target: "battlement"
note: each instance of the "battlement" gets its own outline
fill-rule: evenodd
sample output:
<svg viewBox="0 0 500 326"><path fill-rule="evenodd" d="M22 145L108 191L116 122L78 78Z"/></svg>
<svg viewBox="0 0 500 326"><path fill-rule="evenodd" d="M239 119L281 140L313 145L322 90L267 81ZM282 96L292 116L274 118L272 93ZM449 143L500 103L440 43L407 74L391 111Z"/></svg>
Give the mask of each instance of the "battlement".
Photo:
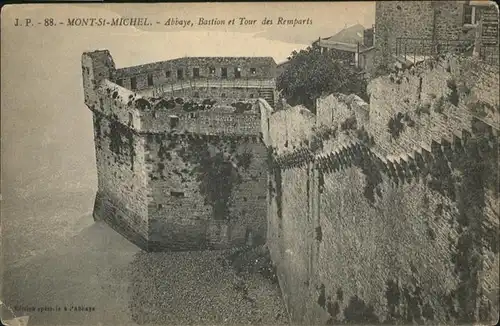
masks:
<svg viewBox="0 0 500 326"><path fill-rule="evenodd" d="M385 156L397 156L401 153L417 150L422 147L429 151L431 142L443 139L450 141L456 136L460 136L463 130L471 131L473 121L479 120L492 128L493 132L497 133L500 127L498 122L500 117L498 91L494 89L499 83L498 74L492 66L483 63L475 58L448 56L434 60L430 59L412 67L392 74L374 79L369 85L370 102L369 123L366 127L366 131L372 135L379 151Z"/></svg>
<svg viewBox="0 0 500 326"><path fill-rule="evenodd" d="M95 76L105 78L119 85L138 93L142 96L158 97L166 94L173 96L213 97L218 98L232 97L237 98L252 98L263 97L270 101L274 100L276 62L270 57L186 57L130 67L116 69L113 63L106 72L100 72ZM85 65L93 64L98 67L111 58L107 50L85 53ZM95 78L93 74L90 78Z"/></svg>
<svg viewBox="0 0 500 326"><path fill-rule="evenodd" d="M85 103L93 113L98 185L93 218L104 220L127 238L145 250L189 250L238 246L250 243L261 243L265 238L266 158L266 150L263 143L262 126L267 120L269 105L265 100L273 101L276 96L274 73L275 64L273 58L183 58L133 67L117 69L107 49L82 54L82 63Z"/></svg>
<svg viewBox="0 0 500 326"><path fill-rule="evenodd" d="M145 79L131 91L124 80L118 86L110 54L105 51L83 56L85 101L93 113L99 188L95 204L94 217L105 221L145 250L189 250L222 248L267 242L290 310L294 319L321 324L337 321L387 323L403 318L399 312L414 307L405 320L441 322L457 322L475 313L467 303L478 298L465 291L475 286L487 292L486 286L498 289L498 278L486 268L498 260L498 181L498 75L495 70L472 58L449 56L427 60L372 80L369 85L370 104L354 95L332 94L317 99L317 115L300 106L274 111L272 102L260 96L250 98L251 87L234 86L241 82L215 80L221 86L200 86L197 79L158 92L149 87L150 74L166 67L159 63L129 69L127 73L145 74ZM351 311L370 311L370 320L354 320ZM392 303L384 297L389 289L404 301ZM453 310L460 305L466 307L461 317ZM93 57L109 64L92 65ZM343 313L331 309L336 303ZM476 275L463 270L465 264ZM355 271L344 266L357 266Z"/></svg>
<svg viewBox="0 0 500 326"><path fill-rule="evenodd" d="M275 75L276 63L273 58L269 57L186 57L141 65L117 69L113 75L114 80L124 80L124 84L128 85L127 79L137 77L137 89L139 90L146 87L173 81L190 80L194 80L200 78L225 79L272 79ZM152 80L153 85L148 85L148 78Z"/></svg>
<svg viewBox="0 0 500 326"><path fill-rule="evenodd" d="M168 130L172 131L178 126L188 132L215 133L233 133L258 134L258 117L249 115L250 107L243 109L244 104L262 97L272 104L277 96L274 77L276 63L269 57L213 57L181 58L143 65L117 69L108 50L99 50L91 52L85 52L82 56L82 68L85 102L90 109L114 118L138 132L156 132ZM178 110L178 106L168 105L172 99L180 98L184 100L181 104L184 110ZM217 104L214 109L213 105L208 109L207 105L203 104L204 112L199 112L202 107L200 103L204 103L209 100L215 100ZM192 103L191 108L186 103Z"/></svg>
<svg viewBox="0 0 500 326"><path fill-rule="evenodd" d="M493 67L475 58L448 56L430 59L405 69L372 80L368 88L371 99L369 105L355 95L333 94L319 98L316 103L317 113L315 117L305 114L304 108L298 107L273 113L271 117L271 145L274 149L278 166L285 168L299 167L310 162L321 162L320 167L327 162L335 162L340 157L339 148L347 149L355 144L364 146L380 167L392 176L413 175L409 167L419 166L426 160L422 157L431 157L437 148L453 148L462 146L471 133L480 131L493 137L498 135L500 116L497 88L493 87L499 84L498 75Z"/></svg>
<svg viewBox="0 0 500 326"><path fill-rule="evenodd" d="M139 133L165 133L169 132L184 133L194 133L211 135L221 134L260 135L260 112L255 111L254 104L248 101L238 101L225 99L220 104L218 100L210 99L201 100L197 99L169 98L146 98L107 80L103 80L99 85L97 92L99 96L99 100L91 104L91 109L119 122Z"/></svg>
<svg viewBox="0 0 500 326"><path fill-rule="evenodd" d="M498 210L500 190L498 180L498 117L498 73L473 58L445 57L438 60L429 60L371 81L369 85L370 103L365 103L354 95L333 94L317 99L317 116L310 117L298 107L271 113L269 153L272 166L269 175L268 243L292 321L305 324L394 323L409 321L424 323L461 323L472 319L488 322L498 317L498 274L492 266L498 261ZM432 313L424 316L424 311L413 307L432 307ZM368 315L358 318L352 311L364 311ZM469 288L478 288L480 295L470 294ZM396 295L402 301L390 302ZM290 129L290 121L298 125Z"/></svg>

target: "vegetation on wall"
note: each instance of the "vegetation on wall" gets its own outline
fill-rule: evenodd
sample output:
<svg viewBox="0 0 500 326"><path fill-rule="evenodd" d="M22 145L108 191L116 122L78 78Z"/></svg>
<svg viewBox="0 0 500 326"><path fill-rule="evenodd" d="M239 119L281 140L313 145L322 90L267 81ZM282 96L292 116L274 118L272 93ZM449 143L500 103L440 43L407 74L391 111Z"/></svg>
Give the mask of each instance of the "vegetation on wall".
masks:
<svg viewBox="0 0 500 326"><path fill-rule="evenodd" d="M200 103L191 99L186 101L181 98L172 98L167 99L159 97L159 98L150 98L154 111L161 111L177 109L181 109L186 112L191 112L207 110L211 109L218 101L211 99L205 99ZM135 102L138 103L139 99Z"/></svg>
<svg viewBox="0 0 500 326"><path fill-rule="evenodd" d="M176 106L175 100L172 98L171 98L167 100L163 99L162 98L159 102L155 103L154 109L157 110L170 110L175 108Z"/></svg>
<svg viewBox="0 0 500 326"><path fill-rule="evenodd" d="M475 130L476 134L464 145L464 150L456 153L454 160L457 164L457 170L462 174L462 179L457 188L457 202L459 213L457 231L459 235L456 254L452 257L455 264L455 270L461 282L458 287L456 298L461 309L458 314L461 321L468 322L475 321L474 316L477 293L469 289L476 288L481 267L481 255L485 249L498 254L498 232L494 229L487 228L487 217L484 210L487 205L492 205L486 201L486 190L491 189L497 198L499 194L498 171L498 138L487 132ZM486 248L482 247L484 242ZM486 311L491 308L486 307ZM488 316L491 311L487 311Z"/></svg>
<svg viewBox="0 0 500 326"><path fill-rule="evenodd" d="M422 289L418 283L416 278L412 278L412 284L409 286L400 286L396 281L389 279L386 283L386 297L388 308L386 319L384 323L393 324L399 321L403 320L407 323L415 323L422 324L434 320L435 316L434 310L429 303L424 303L425 298L422 292ZM414 274L417 270L415 268L410 262L410 268ZM401 307L405 307L405 309L401 309Z"/></svg>
<svg viewBox="0 0 500 326"><path fill-rule="evenodd" d="M289 58L289 64L286 69L277 79L277 86L282 92L288 103L293 106L301 104L308 108L311 112L316 113L315 102L322 94L338 92L346 94L354 93L366 101L369 101L366 91L366 81L360 74L358 69L346 62L344 58L333 52L321 53L320 46L314 45L304 50L292 52Z"/></svg>
<svg viewBox="0 0 500 326"><path fill-rule="evenodd" d="M282 179L281 170L279 166L275 162L274 158L276 154L274 149L271 147L267 147L267 164L268 172L272 177L272 181L270 180L268 185L269 191L270 196L275 198L276 203L277 207L277 214L280 219L282 219ZM273 181L276 186L273 188Z"/></svg>
<svg viewBox="0 0 500 326"><path fill-rule="evenodd" d="M140 98L135 101L135 103L137 108L142 111L144 110L148 110L152 107L151 106L150 102L143 98Z"/></svg>
<svg viewBox="0 0 500 326"><path fill-rule="evenodd" d="M249 150L238 153L235 151L237 143L236 139L231 139L229 143L221 144L221 139L214 139L207 141L203 139L189 139L177 150L177 154L185 161L193 165L193 169L190 174L196 174L196 179L199 183L199 191L205 198L205 203L212 206L213 219L228 219L232 196L235 187L242 181L239 173L240 169L249 169L253 159L253 153ZM170 150L165 147L166 151ZM231 153L231 155L223 155L227 154Z"/></svg>
<svg viewBox="0 0 500 326"><path fill-rule="evenodd" d="M94 111L94 128L96 135L97 138L100 138L102 135L102 130L101 126L102 122L103 114L97 111Z"/></svg>
<svg viewBox="0 0 500 326"><path fill-rule="evenodd" d="M415 113L419 116L423 113L430 115L431 110L430 112L431 104L429 103L419 103L415 111Z"/></svg>
<svg viewBox="0 0 500 326"><path fill-rule="evenodd" d="M317 303L321 308L328 312L330 316L326 323L327 325L344 324L379 324L380 322L375 313L374 307L365 303L364 301L356 295L350 297L343 311L343 319L339 315L341 311L340 306L343 302L343 292L341 288L338 289L334 301L332 296L326 296L326 289L324 284L321 284L317 289L319 292Z"/></svg>
<svg viewBox="0 0 500 326"><path fill-rule="evenodd" d="M240 154L236 154L236 158L238 166L246 170L249 168L252 161L253 155L250 151L247 150Z"/></svg>
<svg viewBox="0 0 500 326"><path fill-rule="evenodd" d="M160 141L160 143L158 151L158 156L161 160L170 159L171 157L171 155L169 151L165 145L166 144L162 141Z"/></svg>
<svg viewBox="0 0 500 326"><path fill-rule="evenodd" d="M404 129L404 125L402 121L404 116L401 112L398 112L395 116L390 118L388 122L388 131L394 139L397 139Z"/></svg>
<svg viewBox="0 0 500 326"><path fill-rule="evenodd" d="M404 130L405 126L405 125L409 127L414 127L415 126L415 122L408 113L402 114L404 113L399 112L389 119L388 124L388 132L391 134L392 138L397 139Z"/></svg>
<svg viewBox="0 0 500 326"><path fill-rule="evenodd" d="M234 185L238 183L239 179L235 170L231 163L224 158L222 153L218 153L214 156L208 155L204 155L199 165L200 192L206 196L206 198L213 209L213 219L229 219L229 203Z"/></svg>
<svg viewBox="0 0 500 326"><path fill-rule="evenodd" d="M375 193L380 197L382 196L379 186L382 182L382 176L380 170L369 155L363 155L361 151L355 157L354 161L354 165L360 168L365 178L364 196L371 204L375 204Z"/></svg>
<svg viewBox="0 0 500 326"><path fill-rule="evenodd" d="M365 130L363 126L362 127L356 130L356 135L364 145L364 146L371 147L375 145L375 141L374 137L369 135L369 133Z"/></svg>
<svg viewBox="0 0 500 326"><path fill-rule="evenodd" d="M252 103L239 102L236 102L231 104L231 106L235 108L234 113L242 113L246 111L250 111L252 108Z"/></svg>
<svg viewBox="0 0 500 326"><path fill-rule="evenodd" d="M190 100L188 101L183 103L182 106L183 110L187 112L190 112L208 110L212 108L213 106L213 104L208 104L198 103L192 100Z"/></svg>
<svg viewBox="0 0 500 326"><path fill-rule="evenodd" d="M488 250L497 255L499 239L497 230L493 229L487 221L488 217L485 212L486 205L493 205L487 199L486 192L491 191L494 197L498 198L500 190L498 166L498 138L493 135L484 123L477 121L472 126L473 134L448 149L442 150L440 145L434 144L432 151L432 159L428 161L428 169L427 184L429 188L455 201L458 209L458 214L451 225L456 231L458 235L456 242L450 238L450 243L452 255L451 259L455 267L454 271L459 280L457 288L448 294L442 296L442 300L446 307L449 320L453 318L456 322L469 323L488 320L492 307L481 306L479 320L475 314L477 308L478 292L469 290L478 288L480 275L482 268L482 257ZM433 312L430 306L420 306L422 311L417 310L414 303L415 311L412 318L422 317L433 320ZM445 207L439 203L434 214L440 215ZM496 211L493 206L490 211ZM411 300L406 305L413 304Z"/></svg>
<svg viewBox="0 0 500 326"><path fill-rule="evenodd" d="M409 127L413 127L415 126L415 122L411 117L409 114L410 113L405 113L403 119L403 120L406 124Z"/></svg>
<svg viewBox="0 0 500 326"><path fill-rule="evenodd" d="M442 96L438 98L434 104L434 111L437 113L442 113L444 109L445 103L445 98Z"/></svg>
<svg viewBox="0 0 500 326"><path fill-rule="evenodd" d="M389 45L389 34L386 27L382 27L377 32L377 42L380 42L379 46L377 46L376 53L376 58L378 58L377 62L375 62L374 72L372 77L375 78L381 76L388 75L391 71L389 59L391 56L391 48Z"/></svg>
<svg viewBox="0 0 500 326"><path fill-rule="evenodd" d="M282 195L282 178L281 169L277 166L273 168L273 174L276 186L276 198L275 196L277 207L277 214L280 219L284 218L283 217L282 212L283 212Z"/></svg>
<svg viewBox="0 0 500 326"><path fill-rule="evenodd" d="M360 298L356 295L353 295L349 300L348 304L343 311L344 315L345 321L349 323L364 324L376 324L381 323L375 313L374 307L370 304L365 303L365 301Z"/></svg>
<svg viewBox="0 0 500 326"><path fill-rule="evenodd" d="M446 196L453 200L455 200L456 195L455 190L455 181L452 175L452 172L447 160L440 146L438 144L432 151L434 157L429 164L429 179L427 183L428 187L433 190L438 192L444 196Z"/></svg>
<svg viewBox="0 0 500 326"><path fill-rule="evenodd" d="M96 149L101 150L102 148L102 137L107 135L102 129L102 122L104 115L98 111L94 111L93 118L94 132L94 136Z"/></svg>
<svg viewBox="0 0 500 326"><path fill-rule="evenodd" d="M196 179L199 183L199 191L205 198L205 203L212 206L212 215L214 219L229 219L229 212L231 197L235 186L241 182L238 172L228 158L224 157L223 153L219 151L211 151L207 142L201 139L191 139L186 142L185 149L177 152L180 157L194 166L193 173L196 173Z"/></svg>
<svg viewBox="0 0 500 326"><path fill-rule="evenodd" d="M476 101L471 104L470 103L471 112L474 114L478 117L482 118L487 117L488 113L495 114L496 112L500 113L500 109L499 111L500 106L495 107L486 102L482 101Z"/></svg>
<svg viewBox="0 0 500 326"><path fill-rule="evenodd" d="M134 139L132 130L118 121L118 117L115 115L109 120L109 134L110 142L109 147L111 152L115 153L115 162L117 162L120 156L128 156L130 160L131 170L133 170L135 157Z"/></svg>
<svg viewBox="0 0 500 326"><path fill-rule="evenodd" d="M353 130L357 129L357 121L355 117L347 117L341 124L341 130Z"/></svg>
<svg viewBox="0 0 500 326"><path fill-rule="evenodd" d="M459 94L458 94L456 82L452 79L451 79L447 81L447 85L450 90L450 92L448 96L448 101L453 104L453 105L458 106L459 102Z"/></svg>
<svg viewBox="0 0 500 326"><path fill-rule="evenodd" d="M313 127L313 132L309 146L312 152L323 149L323 141L327 141L336 137L337 133L337 128L329 127L331 126L322 125L317 128L318 127Z"/></svg>

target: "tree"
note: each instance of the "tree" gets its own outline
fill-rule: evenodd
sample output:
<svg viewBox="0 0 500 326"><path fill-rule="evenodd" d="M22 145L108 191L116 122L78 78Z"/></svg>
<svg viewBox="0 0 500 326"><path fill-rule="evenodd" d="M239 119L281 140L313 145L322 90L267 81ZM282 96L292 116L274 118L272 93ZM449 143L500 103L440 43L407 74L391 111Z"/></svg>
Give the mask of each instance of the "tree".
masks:
<svg viewBox="0 0 500 326"><path fill-rule="evenodd" d="M330 94L336 92L348 94L354 93L366 100L366 82L361 73L360 69L351 66L339 52L333 52L321 53L320 47L315 44L304 50L293 51L288 59L290 64L287 68L277 79L277 86L282 92L288 103L292 105L302 104L315 114L315 102L317 98L323 94Z"/></svg>

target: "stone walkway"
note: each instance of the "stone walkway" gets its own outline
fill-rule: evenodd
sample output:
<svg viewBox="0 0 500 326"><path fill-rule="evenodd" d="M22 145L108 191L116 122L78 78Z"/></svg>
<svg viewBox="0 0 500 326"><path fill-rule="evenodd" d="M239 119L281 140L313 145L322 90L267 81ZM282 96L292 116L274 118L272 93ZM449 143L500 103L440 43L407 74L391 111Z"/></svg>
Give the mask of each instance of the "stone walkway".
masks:
<svg viewBox="0 0 500 326"><path fill-rule="evenodd" d="M4 254L3 303L12 309L16 316L29 316L29 325L125 325L148 324L176 325L197 324L287 324L287 319L277 284L257 271L246 273L236 273L226 252L218 251L191 252L147 253L140 250L102 223L94 223L90 214L80 212L88 208L86 201L91 202L91 194L82 204L82 194L72 198L59 198L57 205L53 200L28 202L13 206L2 206L2 249ZM2 316L8 319L12 317L3 311ZM27 307L34 307L37 311L26 311ZM42 312L38 308L49 308Z"/></svg>

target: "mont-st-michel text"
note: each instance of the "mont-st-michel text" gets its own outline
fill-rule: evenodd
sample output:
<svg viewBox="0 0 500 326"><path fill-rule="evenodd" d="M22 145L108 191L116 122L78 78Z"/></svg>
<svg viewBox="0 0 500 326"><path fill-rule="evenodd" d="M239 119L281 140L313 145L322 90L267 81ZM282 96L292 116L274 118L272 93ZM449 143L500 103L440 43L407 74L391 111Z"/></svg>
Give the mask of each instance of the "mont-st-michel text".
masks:
<svg viewBox="0 0 500 326"><path fill-rule="evenodd" d="M174 27L178 27L183 28L197 26L221 26L225 25L232 26L240 26L244 27L262 25L294 26L305 25L313 25L312 19L307 17L295 18L297 17L282 17L272 18L264 17L259 19L244 17L232 17L227 19L214 17L198 17L195 19L187 19L176 17L171 17L163 19L153 19L149 17L71 17L62 19L58 19L51 17L44 17L37 20L27 17L18 17L14 19L13 24L16 27L55 27L59 26L78 27L104 27L109 26L111 27L142 26L146 27L151 26L164 26L165 28Z"/></svg>
<svg viewBox="0 0 500 326"><path fill-rule="evenodd" d="M288 26L307 25L312 25L312 19L308 18L299 18L279 17L272 19L265 17L261 19L256 19L244 17L238 17L227 19L208 17L199 17L195 20L185 19L175 17L160 21L145 17L127 17L113 18L91 17L75 17L67 19L66 26L96 27L103 26L149 26L160 25L174 27L191 27L196 25L201 26L240 25L238 26L267 25L284 25ZM22 24L19 21L15 24Z"/></svg>

